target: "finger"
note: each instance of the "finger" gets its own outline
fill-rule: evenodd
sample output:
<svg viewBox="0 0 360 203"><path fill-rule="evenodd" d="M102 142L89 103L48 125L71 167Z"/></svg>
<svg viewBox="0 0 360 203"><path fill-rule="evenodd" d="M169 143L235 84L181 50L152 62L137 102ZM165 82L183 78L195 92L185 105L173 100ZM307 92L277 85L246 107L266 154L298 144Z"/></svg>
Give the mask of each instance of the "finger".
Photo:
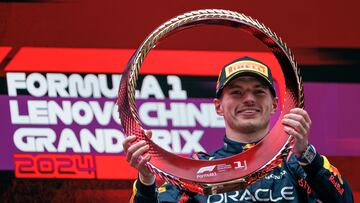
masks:
<svg viewBox="0 0 360 203"><path fill-rule="evenodd" d="M128 161L130 161L132 156L134 155L132 154L140 148L146 145L146 141L142 140L136 143L131 145L128 149L126 153L127 162Z"/></svg>
<svg viewBox="0 0 360 203"><path fill-rule="evenodd" d="M136 136L132 136L134 135L126 137L124 141L123 142L123 148L126 153L127 151L130 146L132 142L136 140Z"/></svg>
<svg viewBox="0 0 360 203"><path fill-rule="evenodd" d="M146 164L150 161L151 157L150 154L146 154L145 156L141 157L139 162L138 165L138 169L141 170L146 170L147 168L146 169Z"/></svg>
<svg viewBox="0 0 360 203"><path fill-rule="evenodd" d="M292 113L294 113L299 114L303 116L306 122L311 124L311 120L309 114L304 109L300 108L294 108L289 111Z"/></svg>
<svg viewBox="0 0 360 203"><path fill-rule="evenodd" d="M139 162L139 161L144 158L140 157L142 155L148 151L149 147L150 146L146 145L144 146L143 146L133 153L131 158L130 160L130 164L136 168L138 168Z"/></svg>
<svg viewBox="0 0 360 203"><path fill-rule="evenodd" d="M146 131L145 130L145 134L150 140L152 136L152 131L150 130Z"/></svg>
<svg viewBox="0 0 360 203"><path fill-rule="evenodd" d="M295 155L299 157L306 149L307 144L308 146L308 141L306 137L300 134L295 130L290 127L285 126L284 129L285 132L291 136L294 137L295 141L294 147L292 151L296 154Z"/></svg>
<svg viewBox="0 0 360 203"><path fill-rule="evenodd" d="M284 118L294 120L300 122L305 129L307 130L310 128L310 124L305 120L305 118L301 115L293 113L288 113L290 114L286 114L284 117Z"/></svg>
<svg viewBox="0 0 360 203"><path fill-rule="evenodd" d="M307 131L303 125L298 121L291 119L284 118L283 120L282 118L282 123L287 126L292 128L292 129L297 131L298 132L304 135L308 134L307 133Z"/></svg>
<svg viewBox="0 0 360 203"><path fill-rule="evenodd" d="M289 135L295 137L296 140L303 140L304 137L302 135L292 128L287 126L284 126L284 131Z"/></svg>

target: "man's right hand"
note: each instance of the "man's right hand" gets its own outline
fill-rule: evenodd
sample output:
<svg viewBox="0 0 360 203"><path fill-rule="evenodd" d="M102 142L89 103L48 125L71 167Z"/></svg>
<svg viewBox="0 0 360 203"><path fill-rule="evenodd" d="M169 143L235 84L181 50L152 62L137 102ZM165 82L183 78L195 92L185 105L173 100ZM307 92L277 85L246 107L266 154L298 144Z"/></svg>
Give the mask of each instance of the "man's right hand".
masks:
<svg viewBox="0 0 360 203"><path fill-rule="evenodd" d="M136 141L136 136L130 136L125 138L123 142L123 148L126 154L126 158L132 167L136 168L139 172L139 178L142 183L146 185L150 185L154 183L155 181L155 174L150 171L147 167L146 164L151 158L150 154L147 153L149 149L149 147L144 140L137 142L134 143L135 139ZM148 130L145 134L151 139L152 133L153 132L149 131Z"/></svg>

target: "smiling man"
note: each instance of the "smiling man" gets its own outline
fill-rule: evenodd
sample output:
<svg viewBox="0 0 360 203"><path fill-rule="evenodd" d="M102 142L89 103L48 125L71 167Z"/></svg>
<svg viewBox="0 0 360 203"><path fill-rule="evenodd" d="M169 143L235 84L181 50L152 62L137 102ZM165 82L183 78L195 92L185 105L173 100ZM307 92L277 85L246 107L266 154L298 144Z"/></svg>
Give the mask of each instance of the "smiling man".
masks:
<svg viewBox="0 0 360 203"><path fill-rule="evenodd" d="M134 144L135 136L128 136L123 143L124 150L127 154L127 159L132 166L139 170L139 178L134 184L134 191L131 201L138 202L211 202L216 203L229 202L353 202L352 192L348 184L335 167L331 165L325 157L320 155L308 141L308 135L311 125L310 117L304 109L294 108L282 120L284 131L295 138L293 153L288 160L284 159L282 163L271 171L268 175L249 186L244 190L212 195L202 195L181 190L168 183L157 189L155 183L155 175L147 169L146 164L151 158L147 152L149 148L143 140ZM261 62L249 57L243 57L224 66L218 78L214 103L217 114L224 117L225 129L224 143L223 147L209 154L195 154L195 158L210 160L224 158L238 154L252 147L268 134L270 127L270 118L276 111L278 103L271 73L270 68Z"/></svg>
<svg viewBox="0 0 360 203"><path fill-rule="evenodd" d="M224 117L225 123L226 136L231 140L246 143L250 143L258 141L264 137L269 130L269 126L270 116L276 112L278 100L272 83L272 78L270 70L264 65L249 58L242 58L231 63L223 68L220 74L217 84L216 98L214 100L216 110L219 115Z"/></svg>

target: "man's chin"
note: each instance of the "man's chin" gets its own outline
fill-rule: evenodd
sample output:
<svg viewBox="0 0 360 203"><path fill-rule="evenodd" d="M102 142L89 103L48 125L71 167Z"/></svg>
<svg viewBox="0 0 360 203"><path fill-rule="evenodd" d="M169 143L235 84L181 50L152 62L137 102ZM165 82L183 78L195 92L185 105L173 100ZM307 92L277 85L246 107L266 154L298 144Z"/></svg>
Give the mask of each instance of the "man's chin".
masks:
<svg viewBox="0 0 360 203"><path fill-rule="evenodd" d="M240 130L241 132L250 134L256 132L257 129L259 129L259 127L253 124L246 124L248 125L244 125L240 127Z"/></svg>
<svg viewBox="0 0 360 203"><path fill-rule="evenodd" d="M245 122L247 123L243 123L238 126L238 130L243 133L248 134L249 134L264 130L265 128L266 130L268 126L266 124L259 122Z"/></svg>

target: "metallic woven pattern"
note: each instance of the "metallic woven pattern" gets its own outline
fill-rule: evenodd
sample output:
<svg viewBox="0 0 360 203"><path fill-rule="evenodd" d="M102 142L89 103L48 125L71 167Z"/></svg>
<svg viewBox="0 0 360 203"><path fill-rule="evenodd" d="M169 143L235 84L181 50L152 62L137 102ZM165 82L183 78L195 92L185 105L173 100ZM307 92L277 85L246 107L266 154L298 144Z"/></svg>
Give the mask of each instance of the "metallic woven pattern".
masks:
<svg viewBox="0 0 360 203"><path fill-rule="evenodd" d="M293 138L289 136L283 131L283 127L280 121L283 116L295 107L304 108L304 102L303 85L300 75L300 71L291 52L278 36L263 24L243 14L226 10L209 9L189 12L178 16L164 23L150 34L136 51L129 61L126 67L120 84L118 98L119 111L122 124L126 135L136 135L137 141L145 140L150 147L149 152L152 158L148 165L149 169L165 180L181 188L194 192L205 194L213 194L221 192L231 191L245 188L250 184L263 177L287 157L292 147L293 142ZM135 103L135 90L138 77L139 71L148 53L161 39L180 30L191 27L211 24L229 26L239 28L250 33L255 37L268 46L278 60L285 78L285 87L283 101L283 108L279 119L266 137L254 147L237 155L225 159L209 161L194 160L181 157L166 151L155 144L151 140L145 136L137 111ZM217 174L217 169L224 165L229 166L227 170ZM244 166L246 162L246 169Z"/></svg>

